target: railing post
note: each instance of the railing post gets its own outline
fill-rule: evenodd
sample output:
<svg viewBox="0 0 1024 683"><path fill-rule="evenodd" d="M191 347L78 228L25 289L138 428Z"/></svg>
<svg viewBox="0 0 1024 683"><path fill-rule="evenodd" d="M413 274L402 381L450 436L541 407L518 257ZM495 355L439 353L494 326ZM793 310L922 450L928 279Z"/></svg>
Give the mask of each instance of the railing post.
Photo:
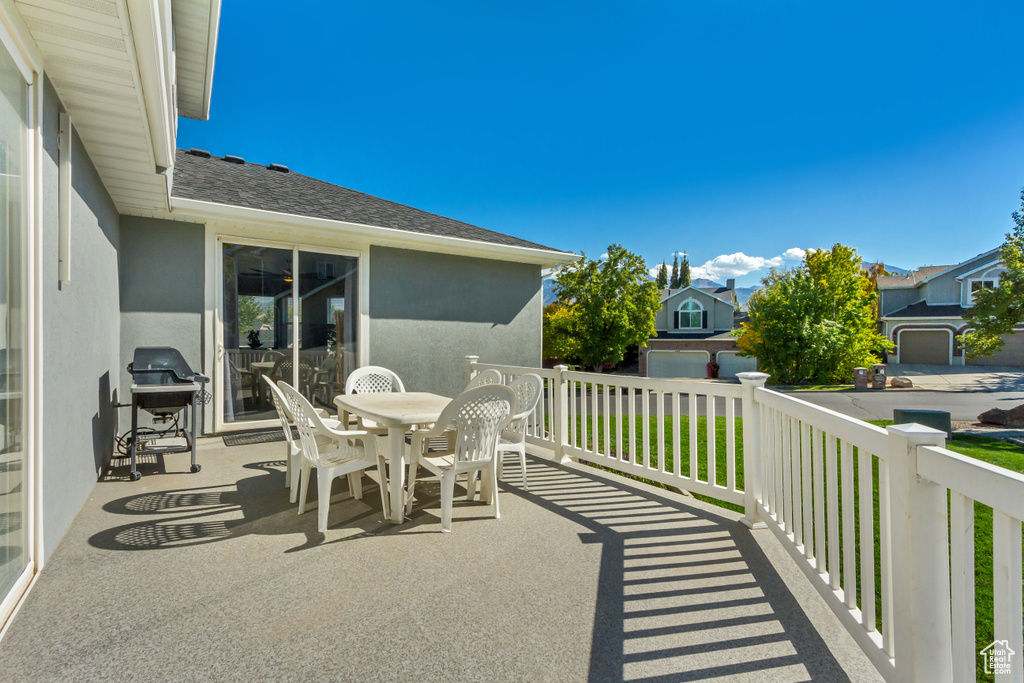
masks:
<svg viewBox="0 0 1024 683"><path fill-rule="evenodd" d="M764 455L761 451L761 426L760 413L755 398L755 389L764 387L769 375L761 372L744 372L736 374L742 386L742 421L744 488L744 506L745 512L742 522L751 529L766 528L766 524L760 519L757 506L763 495L763 459Z"/></svg>
<svg viewBox="0 0 1024 683"><path fill-rule="evenodd" d="M950 587L946 489L917 475L917 454L919 445L945 446L945 433L919 424L887 426L889 446L888 455L891 530L892 594L894 628L893 641L897 681L939 683L953 680L952 663Z"/></svg>
<svg viewBox="0 0 1024 683"><path fill-rule="evenodd" d="M479 361L479 356L469 355L465 356L466 372L466 384L473 379L475 373L474 368L474 364Z"/></svg>
<svg viewBox="0 0 1024 683"><path fill-rule="evenodd" d="M563 374L570 369L565 365L554 366L555 378L553 387L556 393L554 404L553 428L554 450L556 462L565 462L572 460L565 455L564 447L568 439L569 400L568 391L568 386Z"/></svg>

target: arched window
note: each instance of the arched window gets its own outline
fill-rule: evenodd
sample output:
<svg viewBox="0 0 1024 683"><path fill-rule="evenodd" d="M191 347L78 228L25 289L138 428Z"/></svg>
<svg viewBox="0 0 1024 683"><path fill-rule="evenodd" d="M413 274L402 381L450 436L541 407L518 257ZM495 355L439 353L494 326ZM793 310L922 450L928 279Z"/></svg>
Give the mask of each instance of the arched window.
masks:
<svg viewBox="0 0 1024 683"><path fill-rule="evenodd" d="M704 310L702 305L694 299L691 298L681 303L676 313L676 328L681 329L700 329L704 327L703 322Z"/></svg>

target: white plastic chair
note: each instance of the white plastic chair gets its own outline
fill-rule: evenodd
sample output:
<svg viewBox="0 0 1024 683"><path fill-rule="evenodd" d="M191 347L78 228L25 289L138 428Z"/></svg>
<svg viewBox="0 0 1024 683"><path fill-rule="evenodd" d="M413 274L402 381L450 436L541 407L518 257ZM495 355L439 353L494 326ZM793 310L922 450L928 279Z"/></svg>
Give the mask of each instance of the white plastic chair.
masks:
<svg viewBox="0 0 1024 683"><path fill-rule="evenodd" d="M402 393L406 392L404 385L396 373L386 368L378 366L366 366L357 369L350 373L345 383L345 394L389 393L393 392ZM357 424L359 429L367 430L379 435L386 433L386 428L381 427L371 420L364 420L358 417Z"/></svg>
<svg viewBox="0 0 1024 683"><path fill-rule="evenodd" d="M318 501L318 531L325 532L327 527L330 498L331 483L335 477L359 473L377 465L379 469L379 486L383 510L387 515L388 505L385 490L387 486L383 458L378 456L375 436L365 431L352 430L344 431L329 428L305 397L288 384L281 381L278 386L285 396L289 410L294 418L300 436L302 457L299 514L305 512L307 506L309 475L314 467L317 471ZM351 489L354 497L361 498L361 487L356 486ZM324 436L328 442L323 445Z"/></svg>
<svg viewBox="0 0 1024 683"><path fill-rule="evenodd" d="M285 487L290 489L290 503L296 503L299 489L301 463L301 445L294 439L291 427L295 422L289 410L287 399L276 383L264 374L263 379L270 388L270 394L274 406L277 412L286 440L287 451L286 466ZM339 420L321 416L322 422L328 429L339 430L341 424ZM358 484L353 483L352 486L355 491ZM350 483L356 478L352 477Z"/></svg>
<svg viewBox="0 0 1024 683"><path fill-rule="evenodd" d="M476 374L469 382L463 391L483 386L494 384L502 384L502 375L498 370L491 368L482 371Z"/></svg>
<svg viewBox="0 0 1024 683"><path fill-rule="evenodd" d="M499 478L501 478L503 461L505 453L518 453L522 468L523 488L528 491L525 451L525 440L529 417L536 408L541 396L543 383L541 377L531 372L520 376L511 383L510 387L516 395L515 411L507 427L502 431L497 448L498 456L497 467Z"/></svg>
<svg viewBox="0 0 1024 683"><path fill-rule="evenodd" d="M496 448L501 431L508 425L516 395L510 388L500 384L474 388L454 398L442 412L435 424L430 429L420 429L413 432L410 450L410 477L408 487L407 515L412 511L418 467L422 465L441 479L441 520L442 532L451 532L451 525L455 480L459 474L467 474L467 499L472 500L475 475L478 471L489 477L495 490L497 486L496 473ZM453 423L456 434L453 447L448 453L428 454L426 449L430 439L442 435ZM501 516L496 494L493 499L496 519Z"/></svg>

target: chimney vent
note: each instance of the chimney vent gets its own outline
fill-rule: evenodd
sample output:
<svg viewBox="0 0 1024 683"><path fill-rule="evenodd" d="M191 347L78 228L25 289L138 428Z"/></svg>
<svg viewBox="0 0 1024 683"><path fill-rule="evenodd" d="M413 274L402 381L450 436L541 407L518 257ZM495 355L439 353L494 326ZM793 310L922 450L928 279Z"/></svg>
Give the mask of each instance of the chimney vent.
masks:
<svg viewBox="0 0 1024 683"><path fill-rule="evenodd" d="M272 163L267 166L268 169L285 173L289 173L289 169L287 166L279 164Z"/></svg>
<svg viewBox="0 0 1024 683"><path fill-rule="evenodd" d="M735 279L731 278L727 280L726 286L726 290L735 290Z"/></svg>
<svg viewBox="0 0 1024 683"><path fill-rule="evenodd" d="M224 155L223 160L231 163L240 164L244 164L245 162L244 158L238 156L228 155Z"/></svg>
<svg viewBox="0 0 1024 683"><path fill-rule="evenodd" d="M196 156L203 158L210 158L212 154L208 151L196 148L190 148L188 154Z"/></svg>

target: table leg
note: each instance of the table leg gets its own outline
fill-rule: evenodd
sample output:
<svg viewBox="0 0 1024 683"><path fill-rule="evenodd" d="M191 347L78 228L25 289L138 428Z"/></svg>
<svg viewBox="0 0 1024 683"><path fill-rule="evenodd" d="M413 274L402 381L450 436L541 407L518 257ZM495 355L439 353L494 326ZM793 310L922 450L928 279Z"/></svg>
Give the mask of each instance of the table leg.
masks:
<svg viewBox="0 0 1024 683"><path fill-rule="evenodd" d="M405 486L405 426L393 426L388 428L388 450L389 484L391 503L391 523L400 524L404 522L405 512L404 490Z"/></svg>

